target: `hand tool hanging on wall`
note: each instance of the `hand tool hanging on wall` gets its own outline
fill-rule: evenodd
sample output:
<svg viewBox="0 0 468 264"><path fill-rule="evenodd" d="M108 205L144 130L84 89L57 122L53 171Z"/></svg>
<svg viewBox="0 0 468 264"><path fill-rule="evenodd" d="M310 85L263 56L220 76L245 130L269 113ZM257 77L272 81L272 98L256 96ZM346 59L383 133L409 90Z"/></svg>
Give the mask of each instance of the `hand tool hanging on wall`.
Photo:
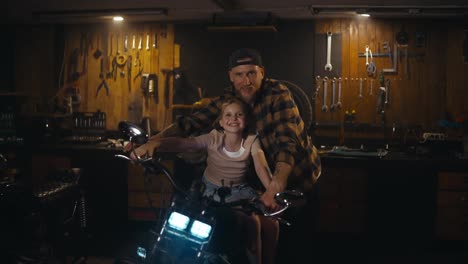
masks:
<svg viewBox="0 0 468 264"><path fill-rule="evenodd" d="M127 53L128 51L128 36L126 33L124 40L124 52Z"/></svg>
<svg viewBox="0 0 468 264"><path fill-rule="evenodd" d="M153 42L152 47L155 48L153 49L158 48L157 42L158 40L158 34L156 33L154 33L153 38Z"/></svg>
<svg viewBox="0 0 468 264"><path fill-rule="evenodd" d="M313 99L315 102L315 100L319 94L320 88L320 82L321 80L319 75L317 75L315 79L315 83L316 87L313 95Z"/></svg>
<svg viewBox="0 0 468 264"><path fill-rule="evenodd" d="M149 51L150 49L150 42L149 44L150 40L150 37L148 33L146 36L146 50Z"/></svg>
<svg viewBox="0 0 468 264"><path fill-rule="evenodd" d="M387 93L385 85L385 80L384 75L382 70L379 74L379 83L380 85L378 93L377 108L377 113L384 115L385 111L385 107L386 93Z"/></svg>
<svg viewBox="0 0 468 264"><path fill-rule="evenodd" d="M142 48L142 37L140 34L139 39L138 50L141 50Z"/></svg>
<svg viewBox="0 0 468 264"><path fill-rule="evenodd" d="M158 86L158 78L156 74L152 74L144 73L142 76L141 83L140 87L143 94L146 98L153 97L155 102L155 103L159 103Z"/></svg>
<svg viewBox="0 0 468 264"><path fill-rule="evenodd" d="M386 89L385 98L385 103L384 101L385 105L391 104L390 103L390 80L388 77L385 82L385 91Z"/></svg>
<svg viewBox="0 0 468 264"><path fill-rule="evenodd" d="M127 59L125 55L120 52L120 38L118 34L117 41L117 56L116 54L117 60L117 65L120 67L122 67L126 65L126 61ZM124 49L127 49L125 48L126 44L124 44Z"/></svg>
<svg viewBox="0 0 468 264"><path fill-rule="evenodd" d="M138 71L136 76L133 79L134 83L135 82L137 78L142 76L143 68L142 63L140 57L140 51L138 50L136 54L135 65L133 66L138 67Z"/></svg>
<svg viewBox="0 0 468 264"><path fill-rule="evenodd" d="M138 49L136 54L135 65L133 66L138 67L138 71L136 76L133 79L134 83L135 82L137 78L142 76L143 70L142 62L140 56L141 51L142 47L142 37L143 36L139 35L139 38Z"/></svg>
<svg viewBox="0 0 468 264"><path fill-rule="evenodd" d="M321 107L322 112L326 112L328 111L327 100L327 92L328 78L326 75L323 79L323 100L322 109Z"/></svg>
<svg viewBox="0 0 468 264"><path fill-rule="evenodd" d="M335 76L332 80L332 99L330 107L330 111L334 111L336 106L335 103L335 99L336 83L336 78Z"/></svg>
<svg viewBox="0 0 468 264"><path fill-rule="evenodd" d="M341 101L341 95L342 83L342 79L340 76L338 79L338 97L337 101L336 106L337 109L341 109L342 104Z"/></svg>
<svg viewBox="0 0 468 264"><path fill-rule="evenodd" d="M106 81L105 74L104 64L104 60L105 59L101 58L100 63L100 70L99 77L101 80L101 82L97 88L95 97L96 96L97 97L100 90L103 86L105 88L107 96L109 96L109 89L108 85Z"/></svg>
<svg viewBox="0 0 468 264"><path fill-rule="evenodd" d="M376 72L376 66L373 60L373 57L372 52L368 45L366 45L366 52L365 50L366 58L366 67L367 75L370 77L374 77ZM370 57L370 63L369 60L369 55Z"/></svg>
<svg viewBox="0 0 468 264"><path fill-rule="evenodd" d="M327 61L324 67L325 71L330 71L332 70L331 57L332 39L332 34L331 32L327 32Z"/></svg>
<svg viewBox="0 0 468 264"><path fill-rule="evenodd" d="M101 43L100 42L100 37L98 33L97 38L97 43L96 47L97 45L95 52L94 51L93 56L95 59L99 59L101 57L102 53L102 52L99 48Z"/></svg>
<svg viewBox="0 0 468 264"><path fill-rule="evenodd" d="M130 93L131 91L131 81L132 65L132 55L129 55L127 59L126 66L127 64L127 79L128 89Z"/></svg>
<svg viewBox="0 0 468 264"><path fill-rule="evenodd" d="M383 69L381 70L385 73L397 73L398 65L398 48L396 44L394 44L393 54L393 58L392 55L392 50L388 42L384 42L383 45L384 45L384 49L388 51L388 53L390 60L392 64L392 68L388 69Z"/></svg>
<svg viewBox="0 0 468 264"><path fill-rule="evenodd" d="M338 77L341 76L342 46L342 34L340 33L325 32L316 34L314 50L314 76L320 75L321 76L328 76L328 78Z"/></svg>
<svg viewBox="0 0 468 264"><path fill-rule="evenodd" d="M360 78L359 81L359 93L358 98L362 99L363 97L363 78Z"/></svg>
<svg viewBox="0 0 468 264"><path fill-rule="evenodd" d="M106 78L108 79L112 78L112 72L110 69L112 68L110 67L112 52L113 54L112 41L113 37L111 33L110 38L110 43L109 42L109 36L106 36L105 39L105 44L104 44L106 55L105 65L106 69ZM109 46L109 44L110 45L110 49Z"/></svg>
<svg viewBox="0 0 468 264"><path fill-rule="evenodd" d="M117 56L113 56L115 57L112 60L112 76L115 82L117 75Z"/></svg>

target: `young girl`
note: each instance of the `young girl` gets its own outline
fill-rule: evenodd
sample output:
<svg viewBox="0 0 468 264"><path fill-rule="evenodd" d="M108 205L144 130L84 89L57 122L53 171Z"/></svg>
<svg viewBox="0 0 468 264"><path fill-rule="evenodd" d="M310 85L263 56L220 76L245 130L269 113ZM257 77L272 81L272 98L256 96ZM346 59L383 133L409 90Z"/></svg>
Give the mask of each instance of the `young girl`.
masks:
<svg viewBox="0 0 468 264"><path fill-rule="evenodd" d="M206 134L191 138L173 137L161 138L150 141L146 144L145 148L151 154L151 149L162 152L174 152L207 150L207 160L206 168L203 174L203 182L207 185L204 194L207 196L212 196L216 201L220 201L220 197L216 194L216 189L223 186L231 187L231 194L226 197L226 202L236 201L240 199L247 199L256 197L256 191L246 183L246 175L249 166L250 156L253 159L255 170L261 182L266 189L271 181L271 174L264 154L256 135L249 132L248 108L243 102L236 98L230 98L223 104L221 114L217 119L214 125L215 129ZM141 150L141 147L136 150L137 156Z"/></svg>
<svg viewBox="0 0 468 264"><path fill-rule="evenodd" d="M155 151L166 152L174 152L207 150L207 161L206 168L203 174L203 181L206 186L203 196L208 196L217 201L222 200L217 193L217 189L223 186L231 187L231 194L225 197L225 202L231 202L243 199L259 198L256 192L246 181L246 175L249 165L250 157L252 157L256 173L264 187L267 188L271 181L271 174L263 151L256 135L250 132L249 127L248 107L244 102L236 98L229 98L223 103L221 114L214 123L215 128L209 133L191 138L169 137L152 140L136 149L136 155L141 155ZM254 263L261 263L262 239L261 225L265 225L274 231L268 232L271 238L276 239L279 231L276 226L267 220L261 219L256 215L248 216L239 216L239 221L245 224L249 242L248 251L251 255Z"/></svg>

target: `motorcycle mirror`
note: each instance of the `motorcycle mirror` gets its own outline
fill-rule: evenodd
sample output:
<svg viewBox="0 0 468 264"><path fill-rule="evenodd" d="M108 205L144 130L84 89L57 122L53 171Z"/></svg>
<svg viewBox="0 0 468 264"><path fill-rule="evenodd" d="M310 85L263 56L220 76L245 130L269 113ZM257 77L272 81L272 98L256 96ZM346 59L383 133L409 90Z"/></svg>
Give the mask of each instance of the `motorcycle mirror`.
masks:
<svg viewBox="0 0 468 264"><path fill-rule="evenodd" d="M118 127L119 131L120 131L124 138L132 143L139 144L143 144L147 142L148 140L148 135L142 128L135 124L131 122L127 121L120 121Z"/></svg>
<svg viewBox="0 0 468 264"><path fill-rule="evenodd" d="M285 190L287 191L280 192L275 195L275 200L279 205L286 206L291 206L298 205L301 203L305 202L305 198L303 193L299 191L295 190Z"/></svg>
<svg viewBox="0 0 468 264"><path fill-rule="evenodd" d="M6 169L7 167L7 160L0 152L0 170Z"/></svg>

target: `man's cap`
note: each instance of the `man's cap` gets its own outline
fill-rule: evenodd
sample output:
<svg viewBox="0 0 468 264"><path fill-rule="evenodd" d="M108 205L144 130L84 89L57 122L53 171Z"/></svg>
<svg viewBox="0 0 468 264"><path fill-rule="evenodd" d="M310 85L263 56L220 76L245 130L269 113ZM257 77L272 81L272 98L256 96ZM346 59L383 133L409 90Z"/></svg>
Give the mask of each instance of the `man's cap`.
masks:
<svg viewBox="0 0 468 264"><path fill-rule="evenodd" d="M259 52L253 49L247 48L243 48L237 50L233 52L229 58L229 70L237 66L242 65L256 65L263 68L262 60L261 56Z"/></svg>

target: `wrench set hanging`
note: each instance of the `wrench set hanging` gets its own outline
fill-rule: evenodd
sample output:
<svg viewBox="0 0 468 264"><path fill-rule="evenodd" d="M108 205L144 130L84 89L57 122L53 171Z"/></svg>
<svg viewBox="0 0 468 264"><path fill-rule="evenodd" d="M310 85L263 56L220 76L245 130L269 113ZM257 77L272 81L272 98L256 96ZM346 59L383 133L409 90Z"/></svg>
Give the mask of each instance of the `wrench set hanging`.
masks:
<svg viewBox="0 0 468 264"><path fill-rule="evenodd" d="M315 84L316 86L314 96L316 98L320 96L320 92L322 93L322 99L321 110L323 112L332 112L336 110L340 110L342 106L341 98L342 84L342 77L335 78L337 77L329 78L326 76L322 78L317 75L315 79L316 80ZM328 98L330 92L331 100L330 105ZM331 92L327 91L330 84L331 86ZM321 92L319 88L323 87L323 91Z"/></svg>

